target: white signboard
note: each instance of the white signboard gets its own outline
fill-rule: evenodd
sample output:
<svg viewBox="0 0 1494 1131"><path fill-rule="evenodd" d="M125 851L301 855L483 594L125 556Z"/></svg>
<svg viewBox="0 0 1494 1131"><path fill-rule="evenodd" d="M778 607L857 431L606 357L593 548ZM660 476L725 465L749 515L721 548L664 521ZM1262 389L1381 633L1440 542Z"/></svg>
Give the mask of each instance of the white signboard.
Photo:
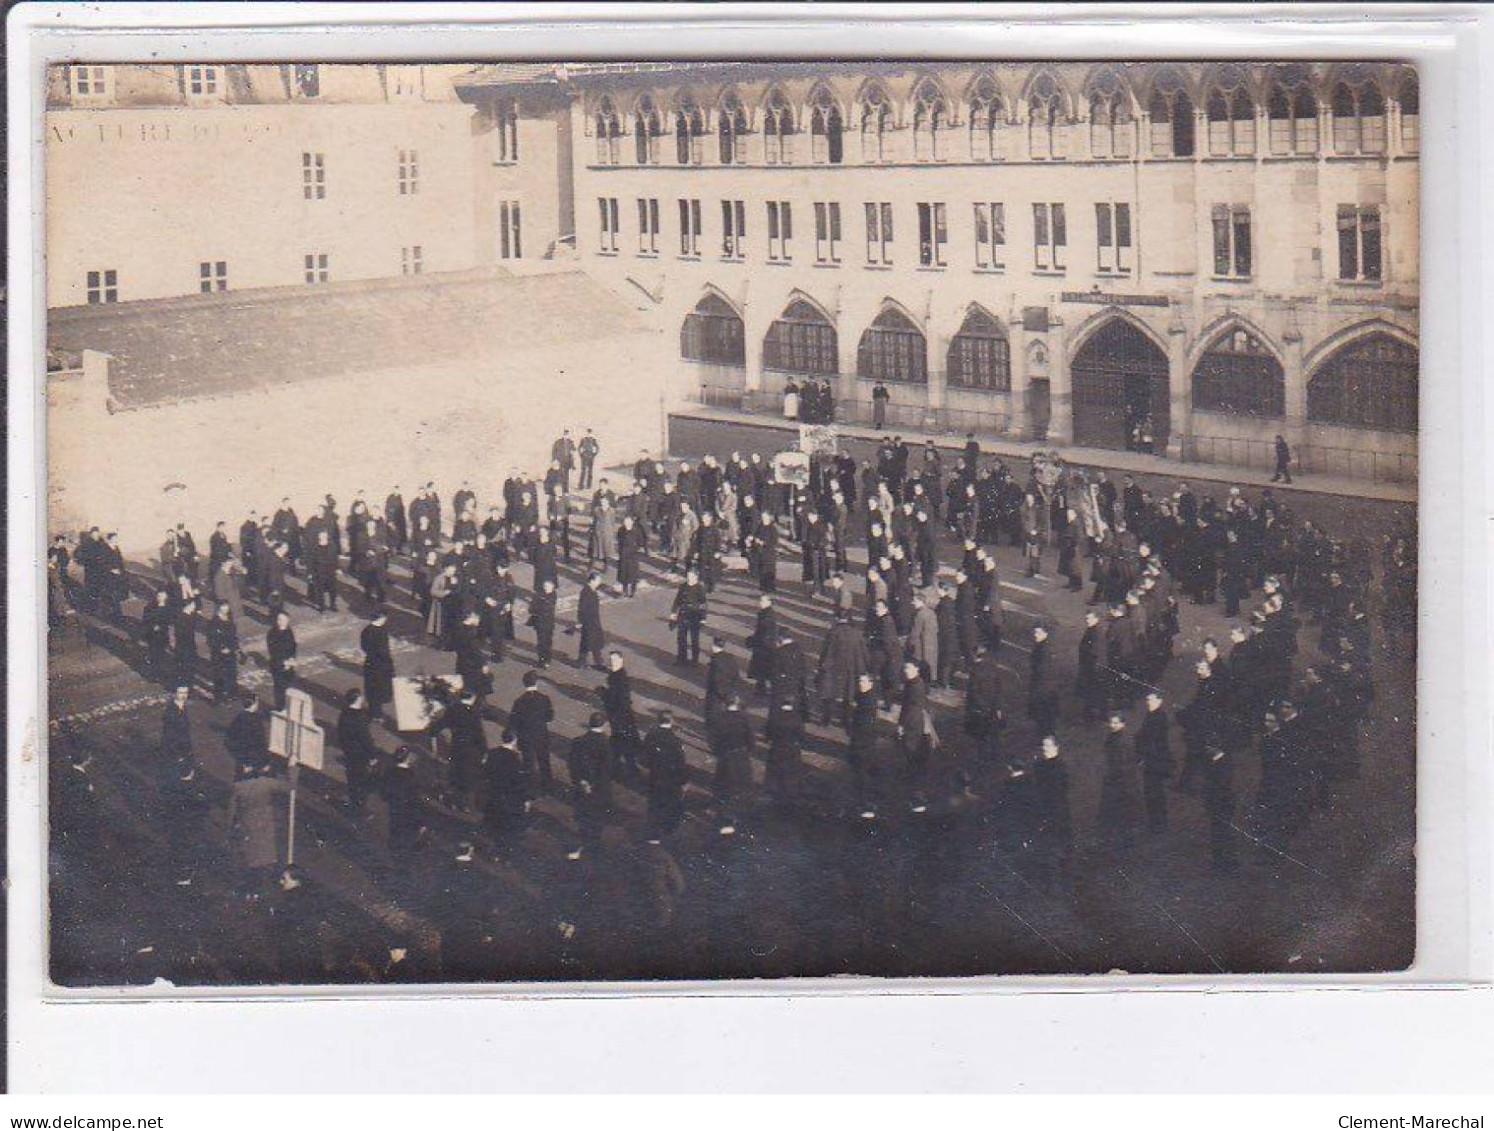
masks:
<svg viewBox="0 0 1494 1131"><path fill-rule="evenodd" d="M803 488L808 486L810 481L810 456L805 452L785 451L773 456L773 474L775 483L793 485Z"/></svg>
<svg viewBox="0 0 1494 1131"><path fill-rule="evenodd" d="M299 764L311 770L322 771L325 765L324 734L321 727L313 722L302 722L286 713L272 711L270 718L269 748L271 753L284 758L294 757Z"/></svg>

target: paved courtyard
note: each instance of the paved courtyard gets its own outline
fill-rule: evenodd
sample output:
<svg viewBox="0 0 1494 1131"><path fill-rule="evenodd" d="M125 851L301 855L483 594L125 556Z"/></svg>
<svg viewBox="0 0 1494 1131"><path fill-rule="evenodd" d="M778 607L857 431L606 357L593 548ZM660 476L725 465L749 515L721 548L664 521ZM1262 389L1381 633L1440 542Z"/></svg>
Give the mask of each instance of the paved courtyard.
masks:
<svg viewBox="0 0 1494 1131"><path fill-rule="evenodd" d="M302 658L300 686L312 695L330 747L326 773L302 775L297 814L297 862L304 886L251 907L232 895L233 867L224 829L231 766L221 738L233 711L195 695L190 710L202 781L188 813L161 795L157 760L163 691L144 677L140 645L113 627L90 621L55 634L50 650L53 977L64 984L421 981L1104 973L1324 972L1397 968L1411 961L1414 936L1415 662L1411 644L1374 633L1375 702L1358 775L1290 844L1262 842L1252 819L1257 764L1247 754L1235 777L1238 874L1211 872L1207 824L1198 797L1171 793L1171 830L1125 851L1103 846L1096 832L1102 734L1066 695L1058 734L1069 766L1076 851L1065 872L1006 838L992 776L970 762L958 724L960 693L934 692L940 732L973 775L972 789L915 814L899 807L867 822L852 804L844 730L811 725L806 750L811 789L802 807L785 813L763 798L723 837L710 813L710 765L699 715L705 668L677 668L666 618L675 582L651 556L638 597L604 603L608 639L626 654L642 724L659 708L674 708L692 767L685 825L660 846L647 843L641 782L624 779L604 851L577 860L563 752L596 706L600 673L572 666L576 638L557 633L557 660L541 683L556 703L557 791L538 800L531 824L505 852L490 852L473 818L445 804L439 757L422 756L431 837L409 862L388 856L382 807L349 817L335 739L336 702L361 677L362 596L344 585L344 611L320 616L300 602L290 607ZM1016 549L996 547L1007 611L1003 693L1012 717L1006 748L1026 756L1037 744L1023 713L1029 628L1039 619L1053 626L1056 687L1071 687L1086 598L1054 584L1051 549L1041 578L1024 578ZM389 606L399 675L453 671L453 657L427 645L402 568ZM1294 506L1374 545L1393 518L1393 503L1294 493ZM1191 658L1206 635L1228 636L1222 607L1184 604L1178 656L1159 681L1170 708L1191 694ZM796 556L780 563L779 617L816 659L830 606L800 583ZM744 658L758 589L743 573L717 586L706 627ZM535 652L521 615L518 644L496 670L486 727L493 744ZM240 681L268 696L263 610L250 603ZM585 557L562 567L562 624L570 619ZM745 442L723 425L689 440L725 455ZM191 856L191 884L176 883L181 855ZM380 746L390 751L403 739L376 725ZM131 626L139 615L144 585L125 608ZM480 845L470 863L458 859L464 841ZM1310 657L1317 633L1304 627L1303 652ZM759 735L764 705L748 704Z"/></svg>

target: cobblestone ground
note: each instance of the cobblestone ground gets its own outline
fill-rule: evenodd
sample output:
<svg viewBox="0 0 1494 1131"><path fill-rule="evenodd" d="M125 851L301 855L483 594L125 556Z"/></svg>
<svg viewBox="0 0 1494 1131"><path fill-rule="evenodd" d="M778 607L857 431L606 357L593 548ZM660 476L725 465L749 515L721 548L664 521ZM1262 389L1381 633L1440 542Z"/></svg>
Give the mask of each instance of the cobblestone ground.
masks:
<svg viewBox="0 0 1494 1131"><path fill-rule="evenodd" d="M642 722L660 707L675 709L691 765L685 825L661 845L647 844L641 781L625 780L617 792L619 814L601 852L568 860L575 839L563 753L597 703L598 672L573 666L576 638L557 633L557 660L541 684L556 702L557 786L513 843L493 847L472 817L447 805L439 753L422 757L430 836L411 859L393 859L386 850L386 814L377 800L356 818L347 812L334 731L338 697L362 678L357 638L368 605L345 583L343 612L322 615L293 603L302 681L328 734L327 772L304 774L298 795L297 862L304 885L250 902L237 895L225 820L230 764L221 737L233 711L195 695L190 710L202 786L189 805L161 796L157 770L162 689L148 680L134 635L147 569L125 613L130 632L86 619L54 633L50 644L52 977L70 985L168 980L181 984L979 974L1317 972L1395 968L1411 961L1414 935L1414 643L1374 634L1375 709L1363 732L1361 771L1291 843L1265 844L1254 830L1255 755L1246 755L1235 779L1238 874L1214 874L1201 800L1172 792L1170 831L1124 850L1104 846L1096 834L1102 732L1066 700L1059 733L1069 767L1076 848L1066 868L1008 841L989 778L963 748L957 691L932 695L949 758L972 771L973 787L915 814L898 805L867 822L851 804L844 730L811 725L806 749L810 794L793 812L759 801L725 837L710 811L710 763L698 714L705 668L677 667L666 617L675 582L652 556L637 597L604 603L609 640L625 651ZM1028 630L1037 617L1053 624L1057 687L1071 683L1086 597L1053 584L1051 549L1041 578L1024 578L1015 548L996 548L1007 607L1004 695L1014 709L1007 748L1025 756L1036 744L1023 715ZM453 658L426 643L402 568L390 601L399 675L453 671ZM1171 707L1186 701L1200 640L1229 631L1221 606L1185 605L1177 658L1159 680ZM744 657L758 590L745 575L731 574L716 588L706 628ZM797 559L781 562L780 618L816 658L830 605L798 582ZM494 744L533 655L533 635L525 628L500 666L485 726ZM242 684L270 692L263 665L265 612L251 602L242 629ZM1352 518L1359 536L1376 539L1390 512L1357 507ZM585 569L579 558L563 568L563 622ZM1302 495L1303 503L1331 521L1340 504ZM1318 633L1305 626L1301 663L1310 662ZM465 841L479 845L471 861L458 860ZM402 739L376 726L383 749ZM763 705L750 708L760 733Z"/></svg>

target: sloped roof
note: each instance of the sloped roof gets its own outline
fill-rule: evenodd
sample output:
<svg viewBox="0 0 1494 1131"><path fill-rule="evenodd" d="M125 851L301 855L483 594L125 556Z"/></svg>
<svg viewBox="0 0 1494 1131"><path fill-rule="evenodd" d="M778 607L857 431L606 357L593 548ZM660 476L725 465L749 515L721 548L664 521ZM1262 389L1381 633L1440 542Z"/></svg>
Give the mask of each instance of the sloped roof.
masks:
<svg viewBox="0 0 1494 1131"><path fill-rule="evenodd" d="M321 378L480 360L485 356L565 342L601 339L642 329L636 315L616 296L578 270L520 277L489 270L250 291L55 309L49 313L49 351L99 350L110 355L110 394L124 408L215 396Z"/></svg>

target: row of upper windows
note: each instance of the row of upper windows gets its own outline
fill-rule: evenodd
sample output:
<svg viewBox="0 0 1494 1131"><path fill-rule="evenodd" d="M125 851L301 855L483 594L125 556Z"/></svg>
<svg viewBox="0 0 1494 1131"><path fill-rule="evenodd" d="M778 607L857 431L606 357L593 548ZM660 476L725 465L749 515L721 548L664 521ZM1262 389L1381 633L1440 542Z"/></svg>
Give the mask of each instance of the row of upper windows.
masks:
<svg viewBox="0 0 1494 1131"><path fill-rule="evenodd" d="M115 93L115 67L109 65L75 64L66 67L66 84L69 96L74 103L98 105L112 103ZM182 64L178 66L181 89L189 99L216 100L227 92L226 66L212 64ZM321 92L320 66L316 64L297 64L290 67L291 93L298 98L318 98ZM413 85L398 67L400 73L392 79L395 94L413 93Z"/></svg>
<svg viewBox="0 0 1494 1131"><path fill-rule="evenodd" d="M809 164L844 164L848 136L859 139L860 162L1035 159L1221 156L1316 155L1327 141L1335 155L1384 154L1387 147L1387 103L1376 82L1337 82L1325 107L1304 79L1292 85L1277 83L1259 106L1244 86L1214 87L1198 107L1182 84L1159 83L1141 112L1123 90L1102 88L1090 95L1087 122L1076 121L1052 80L1036 82L1025 103L1023 119L992 90L975 89L961 123L937 89L919 89L911 117L911 152L897 138L902 132L886 94L873 85L849 119L825 86L818 88L799 120L782 92L770 93L755 128L740 100L726 94L711 118L690 98L665 115L646 94L629 114L621 114L610 98L602 98L590 121L598 164L659 165L670 147L675 165L704 165L708 150L717 164L794 164L804 160L795 143L807 133ZM1419 149L1419 94L1414 75L1398 91L1400 152L1411 153ZM1332 121L1331 138L1321 138L1321 122ZM705 144L708 133L716 135L714 147Z"/></svg>
<svg viewBox="0 0 1494 1131"><path fill-rule="evenodd" d="M85 272L85 293L87 303L91 305L120 302L119 273L117 269L100 269ZM198 270L198 287L201 294L229 291L229 265L227 260L199 261ZM331 279L331 254L326 252L308 252L301 257L302 280L308 284L328 283ZM407 245L400 248L401 275L416 275L424 273L423 245ZM518 249L518 220L516 212L513 218L513 250L516 257Z"/></svg>
<svg viewBox="0 0 1494 1131"><path fill-rule="evenodd" d="M307 151L302 153L301 160L303 199L308 200L322 200L327 198L327 182L326 157L324 153ZM418 151L402 149L396 152L396 184L398 194L404 196L418 195L420 190L420 167Z"/></svg>
<svg viewBox="0 0 1494 1131"><path fill-rule="evenodd" d="M1384 278L1380 207L1345 204L1337 207L1338 278L1343 281L1378 282ZM1249 206L1220 204L1211 209L1213 275L1221 279L1250 279L1254 273L1252 216ZM1099 202L1094 205L1095 272L1105 275L1128 276L1136 266L1136 234L1130 202ZM1063 273L1069 268L1069 211L1063 202L1032 203L1032 270L1042 273ZM975 270L1000 271L1007 267L1008 232L1006 204L986 201L971 205L971 223L959 235L972 250ZM948 206L941 201L916 204L917 262L921 268L939 269L949 266L950 222ZM895 236L894 207L890 202L865 202L862 207L866 267L880 268L894 265ZM813 202L814 262L818 267L842 264L843 226L840 202ZM765 207L766 256L770 264L793 261L793 209L790 201L767 201ZM747 207L743 200L721 200L720 205L721 259L743 261L747 254ZM699 198L677 199L678 255L694 260L701 256L702 208ZM661 250L661 211L659 198L636 198L637 255L655 257ZM622 211L617 197L598 197L598 251L605 255L617 254L623 245Z"/></svg>

